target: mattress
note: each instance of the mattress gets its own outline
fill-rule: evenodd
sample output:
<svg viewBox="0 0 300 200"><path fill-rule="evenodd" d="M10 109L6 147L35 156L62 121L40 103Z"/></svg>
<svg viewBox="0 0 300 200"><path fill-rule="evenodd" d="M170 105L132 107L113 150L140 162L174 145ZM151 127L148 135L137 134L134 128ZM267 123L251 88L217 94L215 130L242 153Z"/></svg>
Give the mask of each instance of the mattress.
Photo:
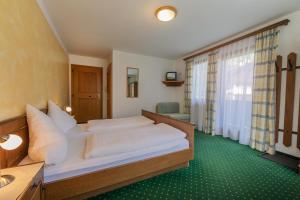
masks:
<svg viewBox="0 0 300 200"><path fill-rule="evenodd" d="M151 158L187 149L189 148L189 143L187 139L182 139L170 142L165 144L143 149L137 151L110 156L92 158L88 159L84 159L85 139L92 132L87 132L83 130L82 125L80 126L78 125L67 133L69 144L67 159L63 163L56 165L46 166L44 170L44 179L45 183L53 182L59 180L81 175L105 169L122 165ZM28 156L23 159L19 165L22 165L32 163L32 162Z"/></svg>

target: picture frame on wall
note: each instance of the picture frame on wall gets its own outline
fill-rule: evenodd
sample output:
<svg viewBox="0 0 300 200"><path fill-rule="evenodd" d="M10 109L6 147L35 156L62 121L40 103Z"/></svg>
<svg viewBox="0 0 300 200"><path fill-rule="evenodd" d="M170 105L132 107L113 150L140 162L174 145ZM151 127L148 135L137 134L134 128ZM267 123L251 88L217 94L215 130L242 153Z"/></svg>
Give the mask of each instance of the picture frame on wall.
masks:
<svg viewBox="0 0 300 200"><path fill-rule="evenodd" d="M169 81L176 81L177 79L177 72L167 72L166 75L166 80Z"/></svg>

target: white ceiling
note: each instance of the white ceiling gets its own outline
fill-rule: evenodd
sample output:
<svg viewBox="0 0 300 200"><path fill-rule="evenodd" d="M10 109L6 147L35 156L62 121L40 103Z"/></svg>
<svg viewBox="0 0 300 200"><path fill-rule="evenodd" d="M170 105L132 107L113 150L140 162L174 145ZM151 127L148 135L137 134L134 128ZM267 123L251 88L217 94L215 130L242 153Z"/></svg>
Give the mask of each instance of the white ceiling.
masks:
<svg viewBox="0 0 300 200"><path fill-rule="evenodd" d="M177 58L202 47L226 37L290 12L300 9L300 0L40 0L44 5L51 20L57 32L67 49L69 53L81 55L107 58L111 53L112 49L116 49L136 53L155 56L172 59ZM163 5L171 5L176 7L178 11L177 17L172 22L160 22L155 18L154 13L157 8Z"/></svg>

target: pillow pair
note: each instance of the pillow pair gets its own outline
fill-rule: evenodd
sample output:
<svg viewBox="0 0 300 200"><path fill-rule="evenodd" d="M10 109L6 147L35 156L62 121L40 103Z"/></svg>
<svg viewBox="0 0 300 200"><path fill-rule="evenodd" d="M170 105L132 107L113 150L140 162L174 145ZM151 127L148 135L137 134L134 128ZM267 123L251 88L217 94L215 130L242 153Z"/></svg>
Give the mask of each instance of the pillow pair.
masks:
<svg viewBox="0 0 300 200"><path fill-rule="evenodd" d="M65 134L67 131L76 126L76 121L70 116L65 112L59 108L56 104L49 100L48 105L48 116L36 108L30 105L26 106L27 119L29 130L29 145L28 154L30 158L34 161L45 161L46 165L58 164L64 161L66 157L68 148L68 143Z"/></svg>

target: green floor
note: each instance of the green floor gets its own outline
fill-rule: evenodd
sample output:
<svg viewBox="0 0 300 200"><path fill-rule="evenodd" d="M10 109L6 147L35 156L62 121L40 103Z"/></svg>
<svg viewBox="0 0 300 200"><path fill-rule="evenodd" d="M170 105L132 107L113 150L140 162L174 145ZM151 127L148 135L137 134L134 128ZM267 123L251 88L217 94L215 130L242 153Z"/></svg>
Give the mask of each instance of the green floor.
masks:
<svg viewBox="0 0 300 200"><path fill-rule="evenodd" d="M195 159L190 162L189 168L177 170L166 174L133 184L123 188L92 198L91 200L121 199L125 200L146 199L150 200L169 199L187 200L196 199L300 199L300 176L293 171L267 160L262 159L257 151L252 150L247 146L241 145L228 139L218 136L212 136L196 133L195 138Z"/></svg>

